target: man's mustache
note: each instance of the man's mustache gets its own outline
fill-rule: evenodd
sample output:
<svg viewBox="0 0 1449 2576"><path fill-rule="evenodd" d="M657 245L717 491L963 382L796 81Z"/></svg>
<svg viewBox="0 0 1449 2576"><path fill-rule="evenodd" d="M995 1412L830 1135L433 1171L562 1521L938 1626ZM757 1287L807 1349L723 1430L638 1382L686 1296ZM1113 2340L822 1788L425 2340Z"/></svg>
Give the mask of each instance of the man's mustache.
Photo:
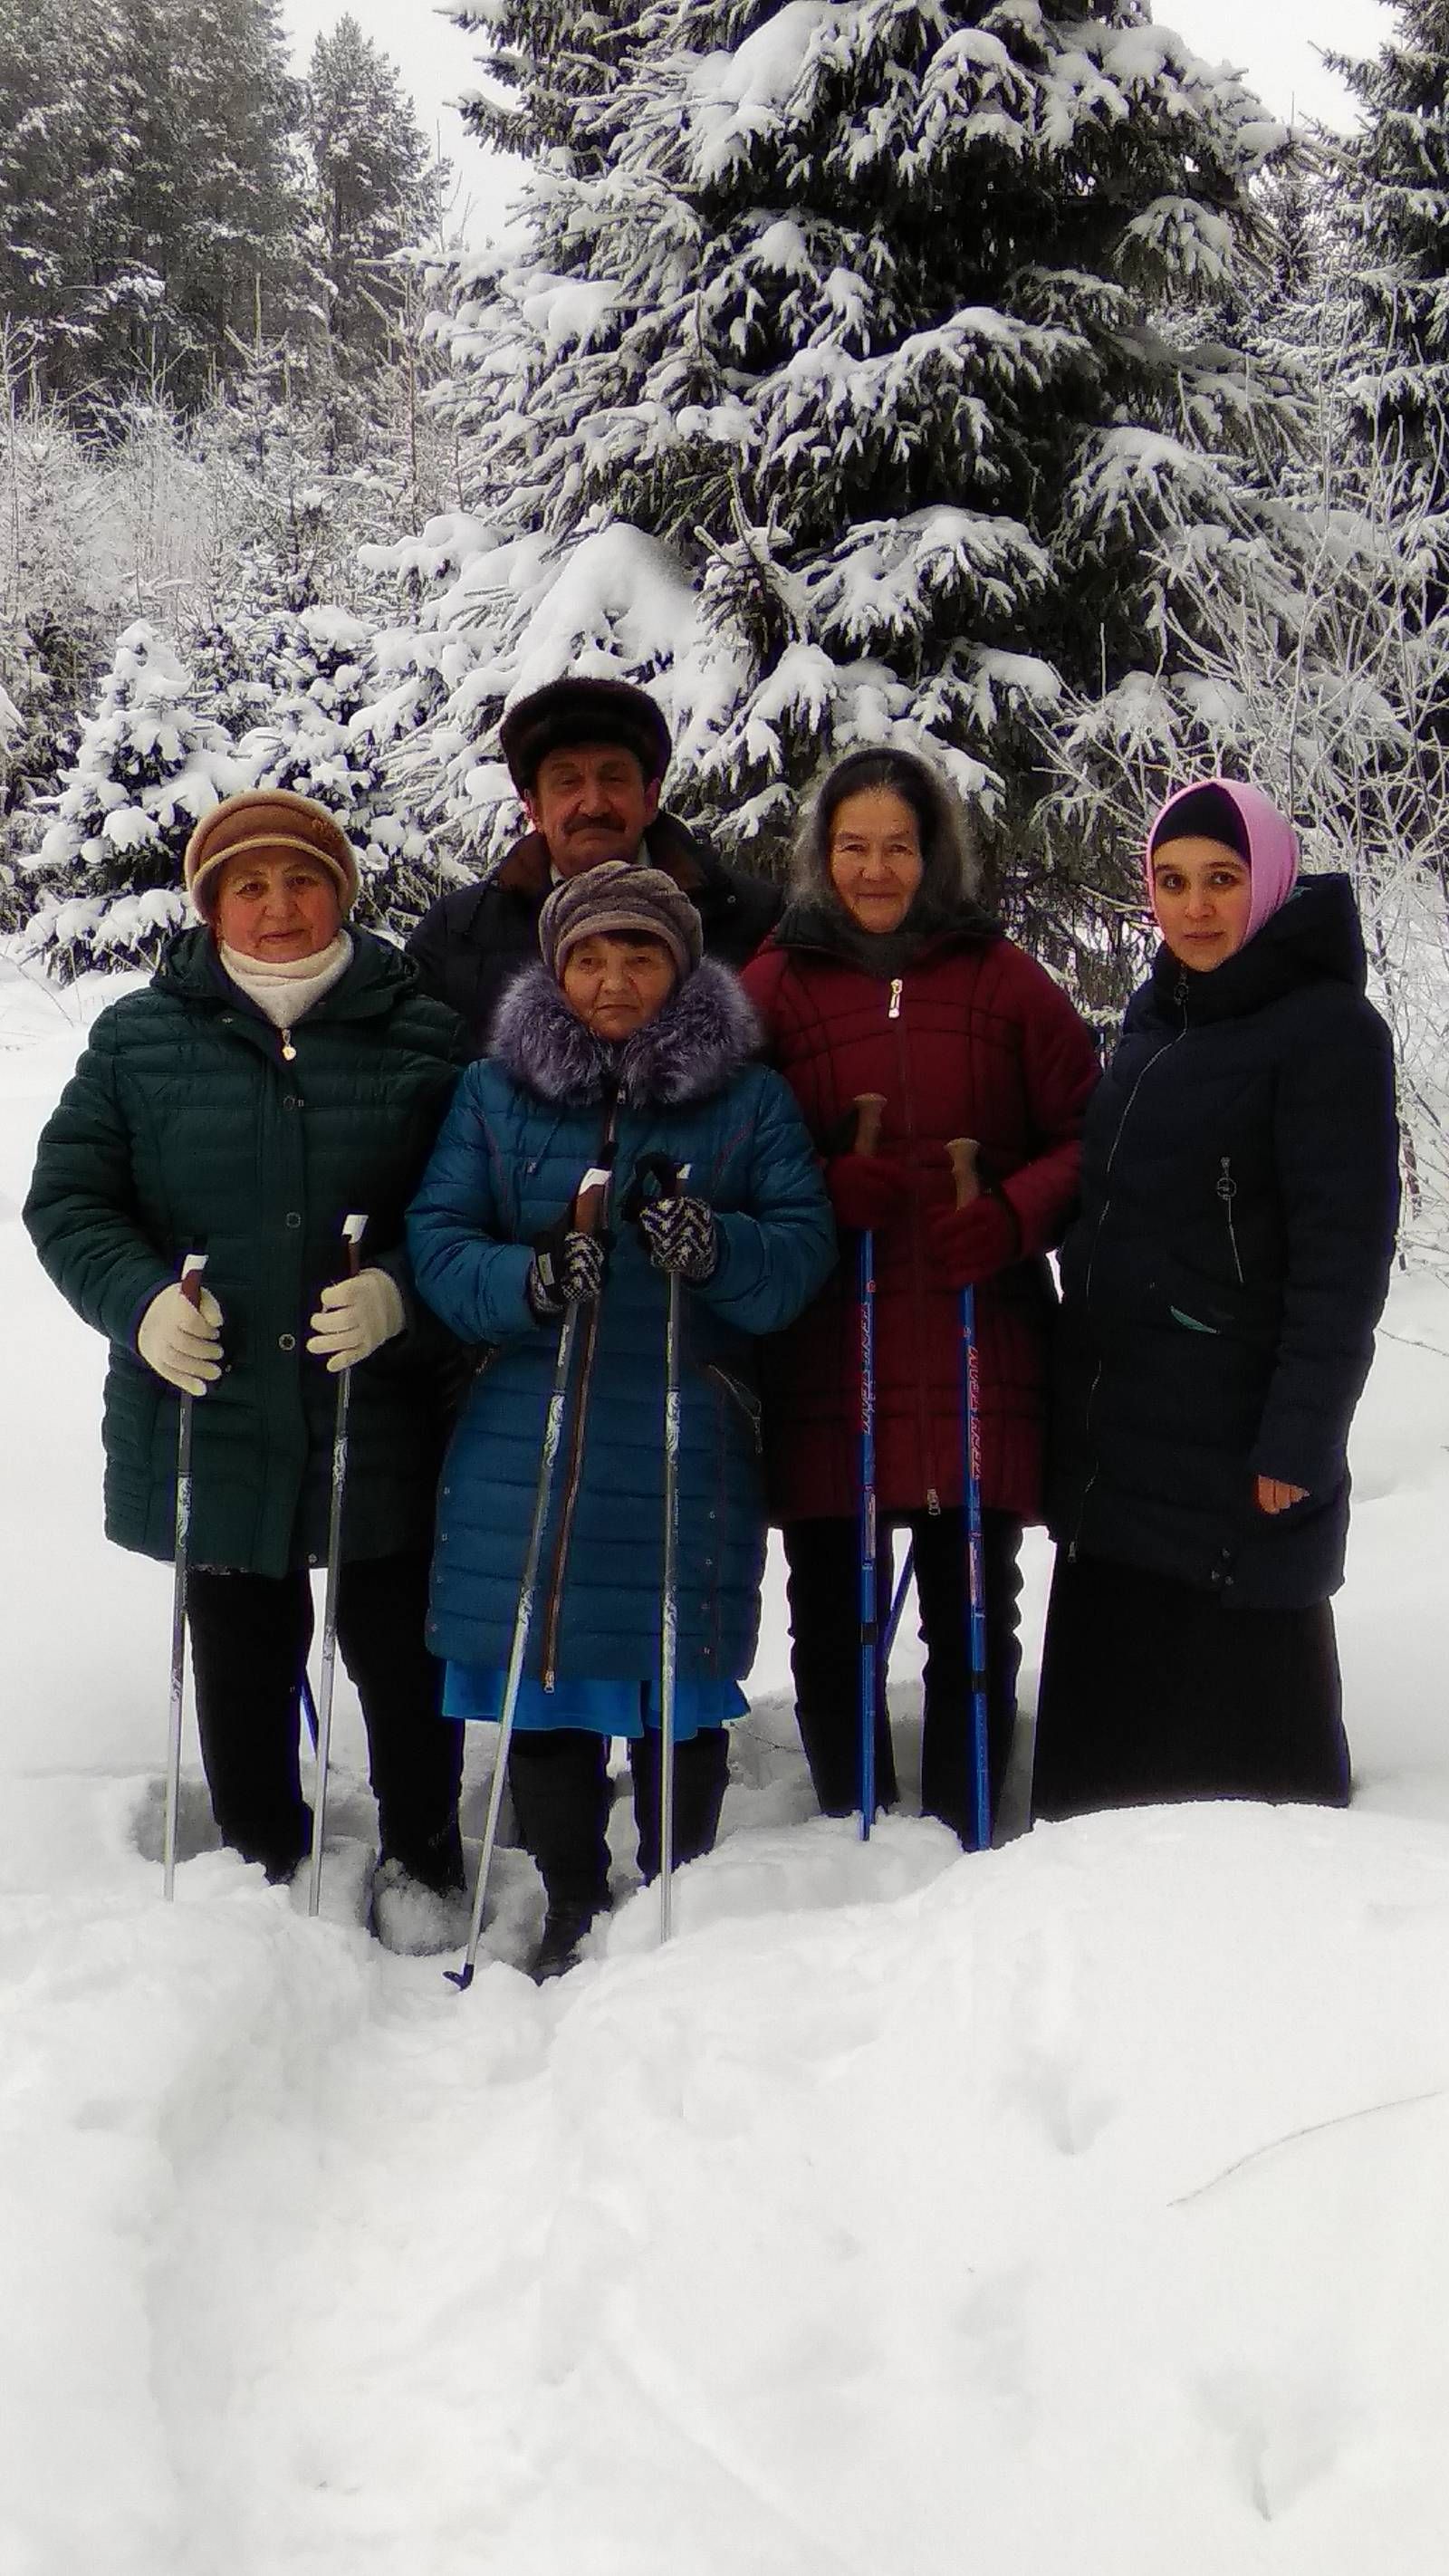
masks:
<svg viewBox="0 0 1449 2576"><path fill-rule="evenodd" d="M621 831L626 828L624 818L612 811L603 811L595 813L576 815L565 826L566 835L589 829L610 828Z"/></svg>

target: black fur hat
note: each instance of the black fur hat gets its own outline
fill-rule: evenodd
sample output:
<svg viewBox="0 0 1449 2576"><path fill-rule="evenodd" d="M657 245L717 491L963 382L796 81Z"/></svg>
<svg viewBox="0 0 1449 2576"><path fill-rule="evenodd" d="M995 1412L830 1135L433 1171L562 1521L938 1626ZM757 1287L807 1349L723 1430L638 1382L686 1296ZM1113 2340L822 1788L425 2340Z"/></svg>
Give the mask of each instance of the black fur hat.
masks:
<svg viewBox="0 0 1449 2576"><path fill-rule="evenodd" d="M673 750L668 726L658 706L643 690L628 682L588 677L564 677L512 704L500 722L500 745L511 776L521 794L531 791L543 760L553 751L585 744L622 745L636 757L647 783L662 779Z"/></svg>

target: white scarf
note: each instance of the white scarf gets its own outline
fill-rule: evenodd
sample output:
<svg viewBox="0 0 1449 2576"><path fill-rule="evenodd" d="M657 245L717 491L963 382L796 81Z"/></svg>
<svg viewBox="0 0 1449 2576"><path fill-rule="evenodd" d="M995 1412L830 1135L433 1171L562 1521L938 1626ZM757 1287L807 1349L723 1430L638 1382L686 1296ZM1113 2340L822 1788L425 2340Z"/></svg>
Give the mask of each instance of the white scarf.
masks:
<svg viewBox="0 0 1449 2576"><path fill-rule="evenodd" d="M338 983L352 961L355 944L343 928L326 948L304 959L274 962L239 953L224 943L218 943L220 960L228 976L280 1030L289 1028Z"/></svg>

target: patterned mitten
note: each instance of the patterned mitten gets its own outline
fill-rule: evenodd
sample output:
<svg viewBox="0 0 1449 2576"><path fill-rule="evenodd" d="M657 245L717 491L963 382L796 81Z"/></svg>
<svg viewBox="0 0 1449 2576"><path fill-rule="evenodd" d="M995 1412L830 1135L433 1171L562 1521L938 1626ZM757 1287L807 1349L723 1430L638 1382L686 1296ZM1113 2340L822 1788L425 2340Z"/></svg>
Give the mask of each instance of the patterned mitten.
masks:
<svg viewBox="0 0 1449 2576"><path fill-rule="evenodd" d="M697 1284L710 1279L719 1264L720 1248L718 1228L712 1208L701 1199L689 1195L656 1198L646 1203L639 1216L639 1226L654 1266Z"/></svg>
<svg viewBox="0 0 1449 2576"><path fill-rule="evenodd" d="M584 1234L571 1224L571 1212L534 1241L532 1263L525 1284L525 1292L534 1315L540 1319L561 1316L566 1306L599 1298L605 1283L610 1238L602 1234Z"/></svg>

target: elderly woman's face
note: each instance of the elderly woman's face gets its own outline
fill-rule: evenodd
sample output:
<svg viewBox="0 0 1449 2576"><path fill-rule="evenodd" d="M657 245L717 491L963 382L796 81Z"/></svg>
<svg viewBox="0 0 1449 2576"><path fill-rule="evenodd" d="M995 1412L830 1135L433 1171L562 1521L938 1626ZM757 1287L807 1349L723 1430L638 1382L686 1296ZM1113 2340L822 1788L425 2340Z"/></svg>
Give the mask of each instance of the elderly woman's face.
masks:
<svg viewBox="0 0 1449 2576"><path fill-rule="evenodd" d="M594 1034L609 1040L623 1039L655 1017L674 989L677 973L673 956L662 941L644 933L608 932L580 939L567 950L560 978L564 995L577 1015Z"/></svg>
<svg viewBox="0 0 1449 2576"><path fill-rule="evenodd" d="M830 825L829 862L831 880L845 908L860 928L879 935L894 931L900 925L921 883L923 863L915 814L902 797L888 788L871 788L846 796L836 809Z"/></svg>
<svg viewBox="0 0 1449 2576"><path fill-rule="evenodd" d="M298 850L248 852L226 862L220 876L213 917L217 940L241 955L276 963L300 962L327 948L335 940L341 923L341 904L336 880L328 869Z"/></svg>

